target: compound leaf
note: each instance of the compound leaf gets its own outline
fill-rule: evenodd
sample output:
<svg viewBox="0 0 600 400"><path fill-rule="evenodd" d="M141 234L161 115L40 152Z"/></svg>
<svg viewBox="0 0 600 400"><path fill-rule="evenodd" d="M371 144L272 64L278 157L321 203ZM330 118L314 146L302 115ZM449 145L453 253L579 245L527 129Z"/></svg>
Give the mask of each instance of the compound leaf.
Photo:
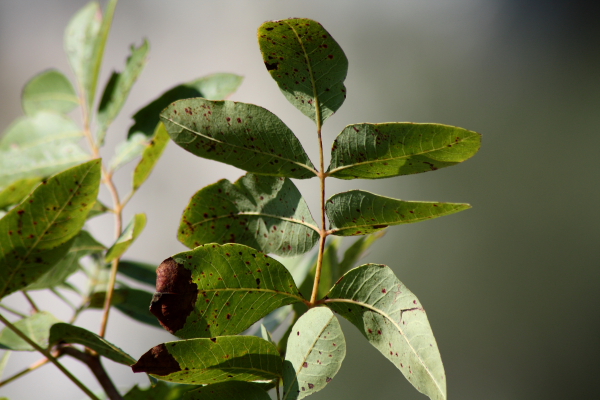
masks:
<svg viewBox="0 0 600 400"><path fill-rule="evenodd" d="M221 336L222 337L192 339L165 343L156 346L140 357L137 363L132 366L133 372L145 372L159 379L173 382L199 385L204 384L213 384L230 380L243 381L266 381L281 378L282 361L275 345L256 336Z"/></svg>
<svg viewBox="0 0 600 400"><path fill-rule="evenodd" d="M285 256L297 255L309 251L319 239L318 227L312 217L305 201L294 184L287 178L263 176L248 173L233 184L225 179L201 189L192 198L182 217L178 238L182 243L191 248L208 243L226 243L233 242L247 245L264 252Z"/></svg>
<svg viewBox="0 0 600 400"><path fill-rule="evenodd" d="M404 201L382 196L359 190L354 190L333 195L326 203L326 212L331 225L330 229L332 234L342 236L365 235L385 228L389 226L417 222L458 212L470 208L470 204L458 203L444 203Z"/></svg>
<svg viewBox="0 0 600 400"><path fill-rule="evenodd" d="M331 163L328 170L328 175L342 179L378 179L431 171L457 164L470 158L479 150L481 143L481 135L461 128L439 124L393 123L385 123L377 124L364 123L346 126L333 143L331 155Z"/></svg>
<svg viewBox="0 0 600 400"><path fill-rule="evenodd" d="M205 337L213 337L226 334L236 334L242 332L261 318L278 308L286 305L305 301L300 294L290 274L282 264L261 252L241 244L207 244L190 251L177 254L163 262L157 270L157 281L156 292L150 310L168 331L181 338Z"/></svg>
<svg viewBox="0 0 600 400"><path fill-rule="evenodd" d="M43 348L47 348L49 343L50 330L52 325L61 321L46 311L41 311L18 321L13 324L34 342ZM0 349L19 351L36 351L33 347L14 332L10 328L6 327L0 333Z"/></svg>
<svg viewBox="0 0 600 400"><path fill-rule="evenodd" d="M89 155L81 149L78 143L83 137L83 133L73 120L63 115L42 111L33 116L20 118L8 128L0 143L0 187L5 187L20 180L31 178L44 178L90 159Z"/></svg>
<svg viewBox="0 0 600 400"><path fill-rule="evenodd" d="M121 364L128 365L134 364L136 360L119 348L98 335L83 328L65 323L56 323L50 327L49 345L53 345L60 342L67 343L74 343L83 345L95 351L102 356Z"/></svg>
<svg viewBox="0 0 600 400"><path fill-rule="evenodd" d="M292 328L287 344L283 373L284 388L283 399L301 399L322 389L329 383L339 370L346 353L346 343L338 320L329 309L321 307L311 309L301 316Z"/></svg>
<svg viewBox="0 0 600 400"><path fill-rule="evenodd" d="M329 293L324 303L330 308L347 319L356 326L372 345L391 361L418 390L433 399L440 400L446 399L446 383L444 369L436 342L424 309L418 300L396 277L391 269L385 265L367 264L351 270L339 280Z"/></svg>
<svg viewBox="0 0 600 400"><path fill-rule="evenodd" d="M61 114L65 114L76 108L79 104L79 100L75 91L70 81L58 70L52 69L42 72L33 78L25 85L22 95L22 106L25 114L32 115L43 110L55 112Z"/></svg>
<svg viewBox="0 0 600 400"><path fill-rule="evenodd" d="M133 190L139 189L149 176L165 149L169 141L169 136L163 124L159 123L151 140L148 142L146 147L143 152L142 157L134 171L133 178Z"/></svg>
<svg viewBox="0 0 600 400"><path fill-rule="evenodd" d="M97 198L101 174L100 169L101 160L94 160L69 169L50 178L40 186L20 204L7 213L0 221L0 298L25 287L36 280L65 256L86 220L87 215Z"/></svg>
<svg viewBox="0 0 600 400"><path fill-rule="evenodd" d="M247 171L259 174L304 179L315 176L315 170L300 142L293 133L278 117L262 107L250 104L227 101L212 101L201 98L180 100L173 103L161 112L160 116L173 141L186 150L197 156L226 163Z"/></svg>
<svg viewBox="0 0 600 400"><path fill-rule="evenodd" d="M145 214L141 213L136 215L124 229L120 236L107 252L105 258L105 262L109 263L115 259L120 257L133 243L142 232L146 225L147 219Z"/></svg>
<svg viewBox="0 0 600 400"><path fill-rule="evenodd" d="M258 40L266 67L272 77L276 81L286 98L305 115L315 121L319 126L330 116L342 106L346 96L346 89L343 83L347 75L348 63L346 56L338 44L324 28L318 22L308 19L292 19L265 22L258 30Z"/></svg>
<svg viewBox="0 0 600 400"><path fill-rule="evenodd" d="M229 381L208 385L188 392L184 395L183 400L220 400L224 399L233 400L271 400L271 398L267 393L267 392L257 385L249 382L239 381Z"/></svg>

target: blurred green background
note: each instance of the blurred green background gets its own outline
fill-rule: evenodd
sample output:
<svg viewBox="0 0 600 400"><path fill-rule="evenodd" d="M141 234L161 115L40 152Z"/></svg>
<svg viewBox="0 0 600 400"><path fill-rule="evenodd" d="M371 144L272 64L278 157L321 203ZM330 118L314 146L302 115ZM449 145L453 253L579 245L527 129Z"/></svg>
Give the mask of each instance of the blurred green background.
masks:
<svg viewBox="0 0 600 400"><path fill-rule="evenodd" d="M109 135L106 155L125 137L133 112L170 86L213 72L233 72L246 76L242 87L231 99L262 105L280 116L302 140L313 161L318 159L314 124L286 101L264 68L256 40L256 29L265 20L304 16L320 21L344 49L350 64L347 82L348 97L343 107L324 126L326 149L345 124L398 121L435 122L459 126L484 134L480 154L460 165L430 173L377 181L329 181L328 195L355 187L406 200L470 202L474 209L428 222L391 228L365 261L388 264L425 305L444 360L450 399L600 399L598 356L600 352L600 170L594 160L600 148L600 2L583 1L481 0L291 1L122 1L118 6L101 78L104 83L112 69L122 69L130 44L150 39L151 59ZM86 3L81 0L3 0L0 4L0 131L20 115L20 90L27 80L44 69L56 67L72 76L62 49L63 30L73 13ZM143 210L148 213L149 225L128 256L156 264L184 247L176 241L176 230L182 210L195 190L224 177L234 181L244 173L236 168L196 158L171 144L150 180L130 204L125 218ZM370 346L352 325L343 322L349 351L338 377L312 399L424 399L385 358ZM13 400L33 398L32 387L46 399L78 400L84 396L53 367L47 366L0 390L0 394ZM154 345L171 338L167 333L131 322L114 311L107 338L137 357ZM111 363L109 370L121 388L146 379ZM112 222L109 218L95 222L91 231L107 244L111 242ZM5 377L40 358L34 354L14 356ZM318 181L302 182L298 185L315 211ZM96 331L100 316L92 311L81 318L81 323ZM98 388L93 378L75 361L65 364L80 371L84 381ZM116 177L126 194L130 169ZM15 306L22 300L9 298Z"/></svg>

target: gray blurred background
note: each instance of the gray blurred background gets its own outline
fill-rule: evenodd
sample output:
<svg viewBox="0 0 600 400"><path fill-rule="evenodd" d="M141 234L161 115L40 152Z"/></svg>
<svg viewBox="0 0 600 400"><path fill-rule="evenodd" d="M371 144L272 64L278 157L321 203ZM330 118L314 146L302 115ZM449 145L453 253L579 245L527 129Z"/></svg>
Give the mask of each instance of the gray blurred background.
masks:
<svg viewBox="0 0 600 400"><path fill-rule="evenodd" d="M400 121L444 123L483 133L483 147L478 155L461 165L430 173L376 181L329 181L328 194L359 187L383 195L404 199L472 203L472 210L420 224L392 227L364 261L388 264L425 305L444 360L450 399L599 399L600 313L600 191L597 155L600 148L600 7L598 2L514 0L260 1L122 1L118 6L104 64L102 83L113 69L122 69L131 44L150 39L151 59L109 134L105 155L124 139L135 111L168 88L200 76L221 71L241 74L246 78L233 100L259 104L279 115L301 139L314 162L318 160L314 124L286 101L264 67L256 40L256 29L265 20L304 16L320 21L344 49L350 64L346 82L348 97L340 111L328 120L324 130L326 149L344 126L351 123ZM62 49L63 30L73 13L86 3L80 0L1 0L0 5L0 131L21 115L20 91L28 78L52 66L72 75ZM230 166L195 158L171 143L151 178L126 209L126 221L136 212L146 211L150 222L127 256L156 264L184 248L175 238L181 212L194 191L223 177L235 180L244 173ZM337 377L312 399L424 399L383 356L370 346L351 324L342 322L348 343L348 355ZM85 396L51 365L1 389L0 394L14 400L35 398L77 400ZM107 337L137 358L155 344L172 339L168 333L130 321L114 310ZM118 385L124 389L147 380L124 367L105 362ZM111 242L112 219L97 219L90 230L107 245ZM13 354L5 378L40 358L35 354ZM318 181L296 182L315 211ZM76 361L64 362L93 388L99 387L92 376ZM132 166L120 172L116 178L123 195L127 193ZM88 312L78 322L97 331L100 313ZM51 298L35 293L34 298L53 307ZM20 296L7 299L15 307L23 306ZM67 312L56 305L56 316L67 318Z"/></svg>

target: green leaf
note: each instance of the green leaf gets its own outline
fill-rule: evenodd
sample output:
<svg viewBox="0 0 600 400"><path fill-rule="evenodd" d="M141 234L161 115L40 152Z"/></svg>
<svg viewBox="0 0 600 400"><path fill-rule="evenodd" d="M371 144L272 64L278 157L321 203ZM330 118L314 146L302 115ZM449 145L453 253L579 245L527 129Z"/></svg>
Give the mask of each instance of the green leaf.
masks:
<svg viewBox="0 0 600 400"><path fill-rule="evenodd" d="M88 220L95 217L103 214L110 210L109 209L108 207L98 200L94 203L94 204L88 215Z"/></svg>
<svg viewBox="0 0 600 400"><path fill-rule="evenodd" d="M107 252L105 258L105 262L109 263L115 259L121 257L133 243L142 232L146 225L147 219L145 214L141 213L136 215L124 229L120 236Z"/></svg>
<svg viewBox="0 0 600 400"><path fill-rule="evenodd" d="M277 379L281 377L282 361L276 348L273 344L254 336L221 336L223 337L192 339L165 343L154 347L144 354L132 368L133 372L145 372L159 379L178 383L197 384L212 384L231 380L242 381L261 381Z"/></svg>
<svg viewBox="0 0 600 400"><path fill-rule="evenodd" d="M5 187L20 180L30 178L43 178L90 159L89 155L81 149L78 143L83 137L83 133L73 120L65 116L48 112L40 112L33 116L20 118L8 128L0 143L0 187Z"/></svg>
<svg viewBox="0 0 600 400"><path fill-rule="evenodd" d="M156 272L157 266L145 263L135 261L127 260L121 260L119 264L119 268L118 272L126 276L139 282L147 284L151 286L155 286L156 282Z"/></svg>
<svg viewBox="0 0 600 400"><path fill-rule="evenodd" d="M161 112L160 117L174 142L186 150L197 156L229 164L252 173L301 179L311 178L317 174L314 168L300 142L289 128L276 116L269 111L256 105L226 101L212 101L201 98L178 100Z"/></svg>
<svg viewBox="0 0 600 400"><path fill-rule="evenodd" d="M333 195L326 203L326 212L331 225L330 230L333 235L343 236L364 235L380 230L392 225L412 223L447 215L471 208L470 204L458 203L418 202L397 200L392 198L376 195L369 192L358 190L354 190Z"/></svg>
<svg viewBox="0 0 600 400"><path fill-rule="evenodd" d="M225 334L236 334L242 332L254 323L277 308L298 302L304 302L290 274L282 264L261 252L241 244L211 244L197 247L193 250L177 254L163 262L157 270L157 278L156 293L150 309L168 331L181 338L204 337L213 337Z"/></svg>
<svg viewBox="0 0 600 400"><path fill-rule="evenodd" d="M153 137L147 145L142 154L142 158L134 170L133 179L133 190L139 189L149 176L165 149L169 141L169 136L163 124L158 123Z"/></svg>
<svg viewBox="0 0 600 400"><path fill-rule="evenodd" d="M380 231L373 234L359 237L345 252L342 261L340 261L338 268L338 272L340 276L344 274L355 266L360 259L364 257L368 249L379 239L385 235L385 231Z"/></svg>
<svg viewBox="0 0 600 400"><path fill-rule="evenodd" d="M0 357L0 378L1 378L4 372L4 370L12 353L11 351L4 351L2 357ZM1 397L0 400L2 399Z"/></svg>
<svg viewBox="0 0 600 400"><path fill-rule="evenodd" d="M124 400L180 400L184 394L186 392L194 388L194 386L186 385L178 385L171 384L161 381L159 381L156 386L141 389L136 385L124 396Z"/></svg>
<svg viewBox="0 0 600 400"><path fill-rule="evenodd" d="M433 399L446 399L446 383L444 370L439 351L424 309L418 300L396 277L391 269L385 265L367 264L349 271L332 289L324 302L327 306L347 319L357 327L370 343L395 365L418 390Z"/></svg>
<svg viewBox="0 0 600 400"><path fill-rule="evenodd" d="M337 373L346 354L346 343L338 320L329 309L321 307L311 309L299 318L293 327L287 345L283 374L284 388L283 399L301 399L323 389Z"/></svg>
<svg viewBox="0 0 600 400"><path fill-rule="evenodd" d="M128 366L134 364L136 360L119 348L94 333L79 327L65 323L55 323L50 329L49 345L53 345L60 342L67 343L74 343L83 345L95 351L102 356L117 362Z"/></svg>
<svg viewBox="0 0 600 400"><path fill-rule="evenodd" d="M111 159L109 167L111 171L115 171L134 159L142 154L152 141L152 138L148 138L141 133L137 133L130 137L125 141L117 145L112 159Z"/></svg>
<svg viewBox="0 0 600 400"><path fill-rule="evenodd" d="M101 174L100 170L101 160L94 160L69 169L50 178L40 186L19 205L14 208L0 220L0 298L29 285L64 257L85 222L88 212L97 198Z"/></svg>
<svg viewBox="0 0 600 400"><path fill-rule="evenodd" d="M94 239L88 232L81 230L75 239L67 254L57 263L46 272L38 277L34 282L26 287L26 290L34 290L45 289L55 287L65 282L68 277L80 268L80 259L85 256L94 253L98 254L106 250L105 246Z"/></svg>
<svg viewBox="0 0 600 400"><path fill-rule="evenodd" d="M318 126L342 106L346 96L346 89L343 83L347 75L348 63L346 56L338 44L324 28L318 22L308 19L292 19L265 22L258 30L258 40L265 64L272 77L276 81L286 98L305 115L314 120Z"/></svg>
<svg viewBox="0 0 600 400"><path fill-rule="evenodd" d="M114 290L112 301L112 305L120 311L139 322L144 323L151 326L160 328L161 326L153 315L149 312L149 306L153 298L152 293L142 290L127 287L121 283L120 287ZM105 291L97 291L92 294L88 300L87 308L96 309L102 309L104 305L106 293Z"/></svg>
<svg viewBox="0 0 600 400"><path fill-rule="evenodd" d="M225 399L230 400L271 400L270 396L262 389L255 384L241 381L229 381L220 383L208 385L192 391L187 392L184 396L182 400L221 400Z"/></svg>
<svg viewBox="0 0 600 400"><path fill-rule="evenodd" d="M98 108L98 122L103 132L112 123L121 110L130 92L133 85L138 78L146 63L149 49L149 43L145 40L138 48L131 46L131 55L128 57L125 69L122 73L113 72L107 84Z"/></svg>
<svg viewBox="0 0 600 400"><path fill-rule="evenodd" d="M271 334L263 324L261 324L260 327L261 338L275 345L276 345L271 335Z"/></svg>
<svg viewBox="0 0 600 400"><path fill-rule="evenodd" d="M0 190L0 209L6 208L22 201L40 182L42 178L25 178L11 184L4 188Z"/></svg>
<svg viewBox="0 0 600 400"><path fill-rule="evenodd" d="M219 73L200 78L196 80L179 85L161 94L158 98L141 109L133 116L135 123L130 129L128 135L129 138L137 134L142 134L148 138L152 136L158 123L160 122L159 116L160 112L170 104L178 100L189 98L202 97L211 100L221 100L226 98L237 90L243 79L242 77L234 74L224 73Z"/></svg>
<svg viewBox="0 0 600 400"><path fill-rule="evenodd" d="M42 311L17 321L14 325L34 342L44 348L48 347L49 341L50 329L52 325L61 321L46 311ZM10 329L6 326L0 333L0 349L19 351L35 351L35 349Z"/></svg>
<svg viewBox="0 0 600 400"><path fill-rule="evenodd" d="M438 124L394 123L377 124L363 123L348 126L342 131L333 143L331 155L331 163L328 170L328 175L342 179L378 179L431 171L457 164L470 158L479 150L481 143L481 135L461 128Z"/></svg>
<svg viewBox="0 0 600 400"><path fill-rule="evenodd" d="M22 95L22 106L25 114L31 115L44 110L65 114L76 108L79 104L79 100L75 91L70 81L58 70L51 69L43 72L34 77L25 85Z"/></svg>
<svg viewBox="0 0 600 400"><path fill-rule="evenodd" d="M65 33L65 50L86 102L88 109L91 109L94 97L97 79L95 72L96 65L101 55L99 55L99 37L102 25L102 16L100 5L96 2L90 2L75 14L67 26Z"/></svg>
<svg viewBox="0 0 600 400"><path fill-rule="evenodd" d="M179 229L178 239L189 248L208 243L224 243L233 242L247 245L264 252L285 256L297 255L309 251L319 239L319 230L316 223L312 217L305 201L291 179L247 174L233 184L225 179L202 189L195 194L183 214Z"/></svg>

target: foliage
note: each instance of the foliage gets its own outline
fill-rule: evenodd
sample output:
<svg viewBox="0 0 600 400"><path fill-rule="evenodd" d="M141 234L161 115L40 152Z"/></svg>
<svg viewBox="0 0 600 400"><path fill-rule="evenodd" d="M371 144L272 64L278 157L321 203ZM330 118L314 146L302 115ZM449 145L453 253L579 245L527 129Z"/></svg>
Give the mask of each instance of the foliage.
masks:
<svg viewBox="0 0 600 400"><path fill-rule="evenodd" d="M360 190L350 190L325 198L326 179L379 179L432 171L465 161L479 151L480 135L464 129L438 124L386 123L348 125L332 144L330 166L324 166L322 124L345 103L348 61L341 47L317 21L297 18L263 23L257 34L265 66L288 101L314 122L320 151L318 167L312 163L296 135L276 116L260 106L223 100L237 88L242 78L231 74L216 74L174 87L147 104L133 116L135 122L109 162L98 157L109 127L121 110L149 55L149 43L134 46L122 72L112 74L101 96L96 96L99 72L116 2L111 0L103 13L94 1L78 12L66 28L65 48L76 78L76 86L58 70L44 71L25 85L22 102L25 115L9 127L0 141L0 205L5 213L0 222L0 297L32 290L49 290L62 298L60 290L77 290L67 280L78 270L90 276L90 288L73 308L73 317L67 324L32 303L34 313L30 316L0 305L20 317L15 323L0 314L5 327L0 333L0 348L12 351L38 351L58 367L93 400L99 398L60 365L58 358L66 354L87 363L110 399L270 399L269 390L280 399L301 399L325 388L339 370L346 353L346 342L336 313L348 320L423 393L432 399L446 399L446 379L440 354L423 306L386 265L367 264L353 268L388 226L422 221L468 209L469 204L397 200ZM123 227L122 210L149 176L170 140L194 155L236 166L248 172L234 183L223 179L196 192L183 214L177 238L191 250L167 257L158 267L121 258L143 232L147 216L139 212ZM103 338L112 307L147 325L161 326L183 340L157 344L137 360ZM119 393L99 362L100 358L127 365L150 376L153 386ZM83 228L89 218L110 212L115 216L115 241L104 246ZM304 198L291 179L319 179L321 203L315 221ZM122 166L138 158L129 195L122 199L111 179ZM82 311L102 307L104 315L98 335L74 324ZM118 273L144 286L156 284L156 293L130 287L116 278ZM105 184L114 201L110 208L97 201L100 184ZM340 257L342 236L360 236ZM80 127L67 114L80 107L84 121ZM270 257L269 253L280 257L306 255L302 261ZM80 147L80 138L86 138L89 152Z"/></svg>

